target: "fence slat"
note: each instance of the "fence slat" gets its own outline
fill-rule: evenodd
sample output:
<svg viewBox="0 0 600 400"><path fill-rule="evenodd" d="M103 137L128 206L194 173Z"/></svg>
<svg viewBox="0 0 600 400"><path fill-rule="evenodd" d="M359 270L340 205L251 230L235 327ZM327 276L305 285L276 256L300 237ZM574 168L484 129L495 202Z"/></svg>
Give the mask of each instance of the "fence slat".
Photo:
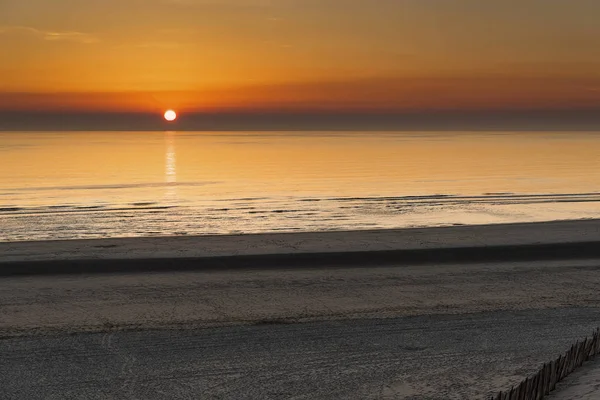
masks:
<svg viewBox="0 0 600 400"><path fill-rule="evenodd" d="M582 341L578 341L565 353L561 355L556 359L544 364L537 373L530 377L528 377L518 385L507 391L501 392L488 398L490 400L543 400L543 398L556 388L557 384L577 368L583 365L583 363L592 359L600 353L600 328L596 328L591 337L587 337Z"/></svg>

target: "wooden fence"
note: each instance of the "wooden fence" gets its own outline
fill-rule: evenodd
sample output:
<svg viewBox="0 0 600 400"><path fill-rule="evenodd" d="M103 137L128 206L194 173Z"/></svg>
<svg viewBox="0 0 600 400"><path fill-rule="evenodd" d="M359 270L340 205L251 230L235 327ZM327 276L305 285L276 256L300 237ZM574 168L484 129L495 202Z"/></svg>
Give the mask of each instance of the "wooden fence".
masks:
<svg viewBox="0 0 600 400"><path fill-rule="evenodd" d="M507 391L496 394L488 400L541 400L553 390L555 389L557 383L563 379L586 361L590 360L596 355L600 353L600 328L598 328L591 338L587 338L574 344L566 353L555 360L545 364L542 367L535 375L524 380L523 382Z"/></svg>

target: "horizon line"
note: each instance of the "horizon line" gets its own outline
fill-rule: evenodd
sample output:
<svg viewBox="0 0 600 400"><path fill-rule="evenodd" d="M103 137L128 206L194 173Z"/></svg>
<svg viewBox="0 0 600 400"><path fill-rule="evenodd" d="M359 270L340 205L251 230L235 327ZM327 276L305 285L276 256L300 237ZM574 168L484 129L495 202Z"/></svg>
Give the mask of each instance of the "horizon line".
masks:
<svg viewBox="0 0 600 400"><path fill-rule="evenodd" d="M227 112L213 113L201 112L191 113L179 112L179 119L173 123L164 120L162 113L140 112L135 113L129 112L7 112L0 110L0 131L183 131L365 131L471 131L478 130L501 131L600 131L600 109L565 109L559 110L533 109L531 110L488 110L476 111L453 110L398 112L387 112L383 111L364 113L309 111L301 112Z"/></svg>

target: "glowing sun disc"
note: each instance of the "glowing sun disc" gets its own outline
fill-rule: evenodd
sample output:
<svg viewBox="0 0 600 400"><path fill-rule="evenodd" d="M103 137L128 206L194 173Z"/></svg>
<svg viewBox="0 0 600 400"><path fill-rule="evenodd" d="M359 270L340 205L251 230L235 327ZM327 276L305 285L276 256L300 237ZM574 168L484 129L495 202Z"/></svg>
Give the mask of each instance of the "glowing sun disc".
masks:
<svg viewBox="0 0 600 400"><path fill-rule="evenodd" d="M167 121L171 122L176 120L177 119L177 115L175 111L171 110L167 110L164 114L164 119Z"/></svg>

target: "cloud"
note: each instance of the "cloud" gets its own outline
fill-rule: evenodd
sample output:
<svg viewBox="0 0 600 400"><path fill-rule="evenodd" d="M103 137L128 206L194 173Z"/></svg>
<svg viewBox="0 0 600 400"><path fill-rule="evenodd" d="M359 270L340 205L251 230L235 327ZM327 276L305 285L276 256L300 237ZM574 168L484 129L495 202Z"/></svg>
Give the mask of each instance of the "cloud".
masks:
<svg viewBox="0 0 600 400"><path fill-rule="evenodd" d="M156 49L175 49L183 47L187 45L186 43L177 42L171 41L155 41L151 42L131 43L120 44L112 47L116 49L129 48L140 48L149 49L147 48Z"/></svg>
<svg viewBox="0 0 600 400"><path fill-rule="evenodd" d="M190 35L194 34L198 32L197 29L193 28L165 28L157 30L157 33L161 35Z"/></svg>
<svg viewBox="0 0 600 400"><path fill-rule="evenodd" d="M178 48L183 46L183 44L182 43L174 42L161 41L159 42L151 42L141 43L137 45L137 47L144 48L158 48L165 49Z"/></svg>
<svg viewBox="0 0 600 400"><path fill-rule="evenodd" d="M90 34L76 31L47 31L25 26L7 26L1 27L0 25L0 34L17 33L32 35L40 39L47 41L62 41L89 44L96 43L100 41L98 38Z"/></svg>
<svg viewBox="0 0 600 400"><path fill-rule="evenodd" d="M182 6L201 7L226 7L247 8L249 7L254 8L258 7L259 8L269 7L274 5L274 0L157 0L159 3Z"/></svg>

